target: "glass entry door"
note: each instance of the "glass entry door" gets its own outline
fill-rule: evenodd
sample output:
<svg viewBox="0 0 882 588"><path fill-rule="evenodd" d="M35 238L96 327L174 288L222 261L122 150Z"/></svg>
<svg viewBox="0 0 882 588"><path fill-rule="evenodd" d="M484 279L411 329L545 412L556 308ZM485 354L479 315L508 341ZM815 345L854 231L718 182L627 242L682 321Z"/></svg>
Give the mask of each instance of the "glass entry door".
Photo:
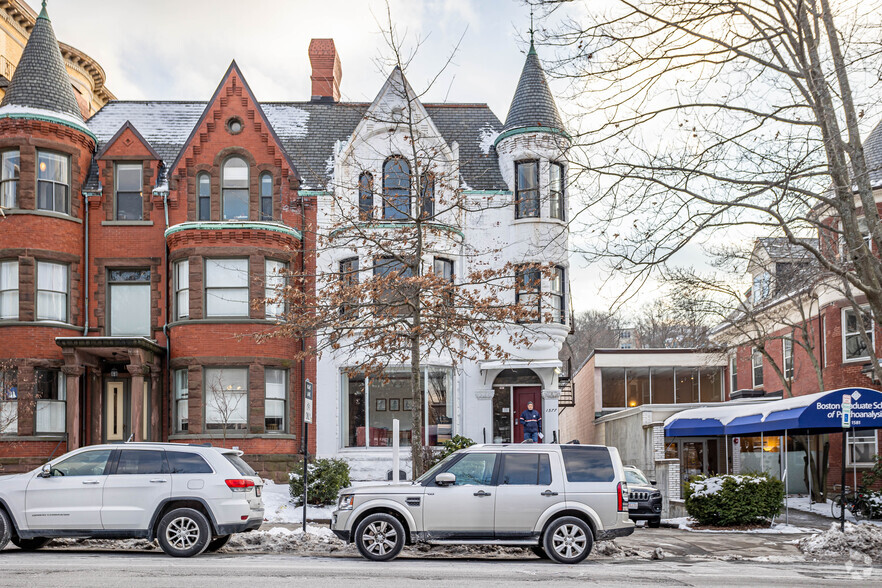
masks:
<svg viewBox="0 0 882 588"><path fill-rule="evenodd" d="M130 404L124 381L108 381L106 385L104 406L105 440L110 443L127 441L131 427L130 418Z"/></svg>

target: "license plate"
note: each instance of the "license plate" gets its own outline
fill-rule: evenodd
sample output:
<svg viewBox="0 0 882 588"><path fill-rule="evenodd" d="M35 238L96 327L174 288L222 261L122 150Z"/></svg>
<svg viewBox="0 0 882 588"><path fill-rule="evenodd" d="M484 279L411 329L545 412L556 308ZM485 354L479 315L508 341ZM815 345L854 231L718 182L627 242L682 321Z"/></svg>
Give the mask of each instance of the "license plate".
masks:
<svg viewBox="0 0 882 588"><path fill-rule="evenodd" d="M260 486L256 486L256 496L259 497L261 496L262 492L262 487Z"/></svg>
<svg viewBox="0 0 882 588"><path fill-rule="evenodd" d="M639 504L635 502L629 502L628 507L629 510L635 510L639 508Z"/></svg>

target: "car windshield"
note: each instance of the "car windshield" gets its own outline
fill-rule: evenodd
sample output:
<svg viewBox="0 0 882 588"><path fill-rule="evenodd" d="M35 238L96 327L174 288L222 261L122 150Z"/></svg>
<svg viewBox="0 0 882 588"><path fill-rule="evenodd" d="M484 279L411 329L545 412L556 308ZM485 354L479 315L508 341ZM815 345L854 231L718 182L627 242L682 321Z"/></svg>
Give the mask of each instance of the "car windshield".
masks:
<svg viewBox="0 0 882 588"><path fill-rule="evenodd" d="M453 453L438 463L427 471L414 482L418 484L433 478L442 468L449 464L451 460L459 455L458 453Z"/></svg>
<svg viewBox="0 0 882 588"><path fill-rule="evenodd" d="M625 469L625 477L628 484L641 485L649 485L648 481L641 471L634 469Z"/></svg>

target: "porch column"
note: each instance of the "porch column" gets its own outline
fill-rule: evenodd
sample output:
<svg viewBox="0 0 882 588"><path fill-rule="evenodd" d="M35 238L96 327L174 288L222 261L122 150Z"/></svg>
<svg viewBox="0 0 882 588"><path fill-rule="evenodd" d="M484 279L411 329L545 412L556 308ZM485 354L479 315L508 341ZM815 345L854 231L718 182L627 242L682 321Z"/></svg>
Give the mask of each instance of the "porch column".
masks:
<svg viewBox="0 0 882 588"><path fill-rule="evenodd" d="M485 442L482 436L485 429L486 431L486 443L493 443L493 403L494 390L491 388L483 388L474 390L475 397L477 400L477 409L474 414L479 415L479 427L474 430L474 441L480 443ZM464 422L463 435L469 436L466 424ZM469 411L464 411L466 415Z"/></svg>
<svg viewBox="0 0 882 588"><path fill-rule="evenodd" d="M66 398L66 416L67 450L70 451L78 448L82 445L82 441L80 433L81 427L82 409L80 405L80 377L84 372L84 367L77 365L66 365L62 367L62 372L66 379L66 386L65 390Z"/></svg>
<svg viewBox="0 0 882 588"><path fill-rule="evenodd" d="M542 426L544 438L543 443L561 442L559 427L559 407L560 389L544 389L542 392Z"/></svg>
<svg viewBox="0 0 882 588"><path fill-rule="evenodd" d="M131 390L130 394L131 404L131 432L133 441L138 442L144 441L143 429L144 409L144 398L145 366L138 364L133 364L129 363L126 367L131 375Z"/></svg>
<svg viewBox="0 0 882 588"><path fill-rule="evenodd" d="M151 383L150 388L151 408L148 423L151 439L154 441L162 441L162 433L160 423L161 408L163 396L161 372L158 366L152 366L150 373Z"/></svg>
<svg viewBox="0 0 882 588"><path fill-rule="evenodd" d="M102 429L104 406L104 396L102 388L102 381L100 372L95 368L89 371L90 381L89 392L91 396L91 403L90 426L92 443L101 443L103 440Z"/></svg>

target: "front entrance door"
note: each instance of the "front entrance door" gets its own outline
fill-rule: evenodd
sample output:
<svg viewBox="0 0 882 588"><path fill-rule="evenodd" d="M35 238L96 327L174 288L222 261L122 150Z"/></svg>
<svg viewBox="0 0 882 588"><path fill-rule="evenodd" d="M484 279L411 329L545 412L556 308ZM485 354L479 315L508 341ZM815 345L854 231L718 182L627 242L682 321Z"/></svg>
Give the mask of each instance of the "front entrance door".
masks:
<svg viewBox="0 0 882 588"><path fill-rule="evenodd" d="M515 420L515 435L513 442L520 442L524 440L524 428L520 421L520 416L527 408L528 403L532 401L534 405L534 409L542 416L541 391L541 387L537 386L518 386L513 388L515 412L514 416Z"/></svg>
<svg viewBox="0 0 882 588"><path fill-rule="evenodd" d="M125 389L125 383L121 381L108 381L106 384L104 405L105 409L105 421L104 436L107 443L126 442L131 432L131 427L129 393Z"/></svg>

